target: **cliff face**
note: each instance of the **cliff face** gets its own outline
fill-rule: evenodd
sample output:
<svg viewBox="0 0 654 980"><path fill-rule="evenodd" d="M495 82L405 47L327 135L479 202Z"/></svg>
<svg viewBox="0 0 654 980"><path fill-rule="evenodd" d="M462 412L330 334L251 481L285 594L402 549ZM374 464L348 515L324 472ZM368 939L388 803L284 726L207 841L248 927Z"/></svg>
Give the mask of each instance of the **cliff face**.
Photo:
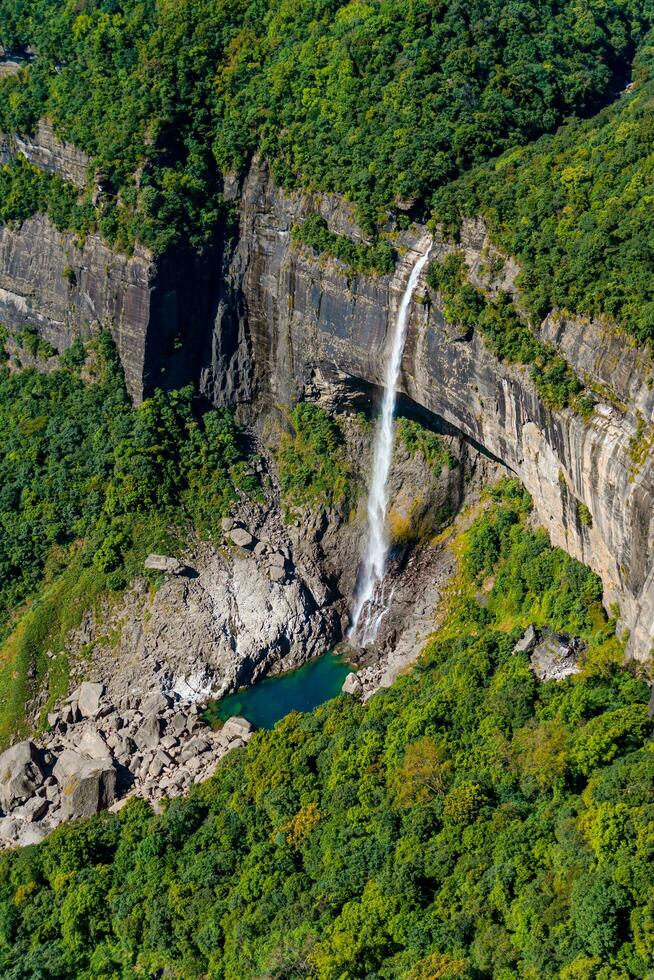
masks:
<svg viewBox="0 0 654 980"><path fill-rule="evenodd" d="M39 215L27 221L18 230L0 225L0 319L10 330L32 325L59 351L66 349L78 337L87 338L102 328L111 328L124 367L128 389L136 400L142 398L145 342L150 314L153 267L147 253L138 254L130 258L115 254L96 236L89 236L80 248L72 236L58 232L44 216Z"/></svg>
<svg viewBox="0 0 654 980"><path fill-rule="evenodd" d="M654 416L654 394L647 385L650 360L609 329L552 315L541 327L543 338L557 345L579 375L592 382L603 398L587 421L569 410L553 412L542 404L526 370L499 362L485 347L479 335L465 340L446 321L423 279L413 304L401 379L402 391L418 405L444 420L512 469L531 492L540 521L549 529L553 542L593 567L603 579L607 605L619 603L622 623L630 632L629 650L642 660L650 654L654 632L654 467L649 446ZM386 337L412 266L428 242L428 235L405 235L397 244L406 249L393 277L361 278L350 284L344 268L332 260L317 259L292 245L291 229L309 210L319 207L335 232L353 222L349 212L332 199L317 201L308 196L284 194L273 186L264 168L254 165L242 189L240 240L228 274L232 293L240 299L232 311L231 334L238 338L239 371L248 378L247 397L256 396L262 404L291 403L318 377L377 386L381 384ZM463 242L473 274L488 248L482 226L470 223ZM233 391L233 361L212 365L211 394ZM508 266L505 271L508 286L515 270ZM434 255L449 247L436 241Z"/></svg>
<svg viewBox="0 0 654 980"><path fill-rule="evenodd" d="M273 185L265 168L255 162L242 187L225 186L239 207L239 243L227 260L220 242L202 258L177 254L157 263L144 250L129 257L115 254L94 235L80 244L38 215L18 229L0 227L0 321L12 328L33 324L59 350L99 329L110 329L115 337L132 397L138 401L157 385L173 387L195 379L213 403L243 404L249 420L257 425L275 403L289 404L322 384L337 392L381 385L386 339L412 266L430 239L426 231L401 234L397 243L402 256L393 276L350 279L339 262L312 256L292 243L291 228L308 213L319 209L333 231L361 239L351 208L336 197L283 193ZM594 386L601 400L591 418L586 420L568 410L553 413L542 404L526 370L506 365L490 354L476 332L469 340L444 321L438 302L422 280L412 308L401 382L403 394L511 468L527 486L553 541L594 568L603 578L607 604L619 603L623 625L631 632L629 650L640 659L649 656L654 632L654 463L654 393L650 388L652 359L607 327L552 315L541 325L542 338L557 346L578 374ZM88 166L42 127L31 142L40 152L40 163L74 180ZM463 243L473 279L491 250L481 224L468 224ZM506 262L502 286L510 289L517 269ZM0 146L0 154L17 152L16 144ZM450 247L436 241L434 255Z"/></svg>
<svg viewBox="0 0 654 980"><path fill-rule="evenodd" d="M0 135L0 163L5 164L14 156L21 154L33 165L48 173L54 173L71 182L80 189L86 185L89 170L90 158L75 146L59 139L55 134L51 123L45 119L38 121L36 131L33 136Z"/></svg>
<svg viewBox="0 0 654 980"><path fill-rule="evenodd" d="M0 320L10 331L32 326L60 352L79 338L87 338L101 330L110 330L119 351L129 393L137 404L157 386L176 387L197 380L203 364L210 360L210 341L222 284L222 242L202 257L181 251L156 261L146 249L137 247L131 257L112 250L98 235L89 235L81 242L72 234L59 232L45 215L37 215L16 228L0 224ZM89 178L89 159L81 151L57 138L48 122L41 120L33 137L27 138L0 135L0 165L19 153L44 171L54 173L82 188Z"/></svg>

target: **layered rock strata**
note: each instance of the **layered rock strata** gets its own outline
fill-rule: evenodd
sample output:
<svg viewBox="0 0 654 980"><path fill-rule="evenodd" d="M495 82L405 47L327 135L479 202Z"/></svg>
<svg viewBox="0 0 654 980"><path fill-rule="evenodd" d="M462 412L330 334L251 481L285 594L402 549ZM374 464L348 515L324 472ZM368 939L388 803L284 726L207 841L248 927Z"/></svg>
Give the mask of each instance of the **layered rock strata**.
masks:
<svg viewBox="0 0 654 980"><path fill-rule="evenodd" d="M516 472L532 495L538 515L555 543L592 567L602 578L607 606L619 605L621 625L630 632L629 651L641 660L649 657L654 631L654 397L651 358L609 327L552 314L541 327L542 337L562 351L578 375L591 384L599 399L591 418L584 418L570 410L552 411L543 404L526 369L502 363L488 351L478 331L466 337L444 318L439 297L430 292L423 278L412 311L402 368L401 389L416 405L449 424ZM430 241L426 230L398 235L400 258L394 276L350 279L342 264L295 247L291 228L318 206L335 232L352 225L351 212L341 204L277 190L264 167L255 164L244 184L241 200L241 237L230 270L230 290L238 295L243 357L249 359L252 389L263 404L292 403L312 384L317 373L353 384L381 385L387 336L411 267ZM473 278L492 253L481 222L468 222L461 240ZM210 392L229 390L228 380L215 377L230 365L214 363ZM516 270L515 263L505 265L501 287L511 289ZM436 240L433 256L444 255L452 246Z"/></svg>

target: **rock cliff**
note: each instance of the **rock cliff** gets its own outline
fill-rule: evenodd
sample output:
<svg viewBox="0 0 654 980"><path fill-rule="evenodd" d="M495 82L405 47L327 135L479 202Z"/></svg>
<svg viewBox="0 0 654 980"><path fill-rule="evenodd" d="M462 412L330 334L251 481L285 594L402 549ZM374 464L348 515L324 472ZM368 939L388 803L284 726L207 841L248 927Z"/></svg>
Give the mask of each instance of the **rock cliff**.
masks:
<svg viewBox="0 0 654 980"><path fill-rule="evenodd" d="M203 364L210 359L209 344L222 286L222 244L220 240L201 257L185 248L156 261L146 249L137 246L130 257L112 250L98 235L90 234L83 239L57 230L45 215L37 215L18 226L0 225L0 322L12 331L32 325L60 352L79 338L87 338L101 330L111 331L120 354L130 395L138 403L157 386L176 387L197 380ZM83 188L91 178L89 158L73 146L58 139L47 119L41 121L32 137L0 136L0 165L21 153L31 164Z"/></svg>
<svg viewBox="0 0 654 980"><path fill-rule="evenodd" d="M650 449L654 419L654 393L651 388L652 359L608 326L552 314L541 326L542 338L556 345L577 372L599 393L600 400L589 420L569 410L552 411L542 404L527 370L502 363L488 351L478 333L464 339L444 320L437 295L432 295L423 281L413 306L402 369L401 389L414 403L463 434L516 473L533 496L538 515L554 542L595 569L604 581L606 606L619 605L621 625L630 631L629 651L642 660L650 654L654 629L654 464ZM412 264L430 240L426 231L400 234L396 243L402 256L393 276L348 279L347 270L335 260L316 257L293 245L291 230L309 211L320 210L333 231L359 235L348 208L333 199L283 193L273 185L264 167L255 163L244 183L240 204L240 239L228 273L231 294L238 297L238 306L231 310L231 332L240 339L233 361L214 361L203 377L209 393L215 398L236 388L230 379L235 358L249 385L240 392L269 405L294 402L320 375L347 386L381 385L386 337ZM473 275L490 250L482 224L468 223L462 242ZM503 286L510 287L516 269L507 263ZM433 255L443 254L450 246L436 240Z"/></svg>
<svg viewBox="0 0 654 980"><path fill-rule="evenodd" d="M54 230L45 217L35 217L18 229L0 228L0 320L14 328L32 322L58 349L102 326L113 330L132 396L138 401L156 385L174 386L196 379L211 402L240 404L247 419L263 431L266 417L277 404L289 404L320 385L330 388L336 402L354 391L374 391L381 384L386 338L410 269L430 239L425 229L401 232L395 242L401 257L393 276L349 278L347 269L335 260L317 257L292 243L292 226L317 209L333 231L362 240L352 209L337 197L279 191L261 162L255 161L240 188L231 180L224 189L238 209L239 232L236 247L226 256L220 242L203 257L173 255L155 264L147 253L118 257L92 235L83 244ZM542 338L557 346L575 370L597 393L599 401L589 420L568 410L552 411L542 404L527 370L501 363L488 351L478 333L463 337L445 321L439 302L423 281L413 306L401 380L403 394L447 432L459 433L513 470L533 495L538 515L556 543L594 568L603 577L607 606L619 605L622 626L630 631L629 652L644 660L650 653L654 631L654 528L652 513L654 494L654 397L651 358L608 326L553 314L540 327ZM491 251L481 223L468 223L462 242L473 278ZM43 130L31 142L51 146L39 165L56 166L74 180L74 160ZM504 267L504 288L511 288L516 269L509 261ZM434 255L451 247L437 240Z"/></svg>

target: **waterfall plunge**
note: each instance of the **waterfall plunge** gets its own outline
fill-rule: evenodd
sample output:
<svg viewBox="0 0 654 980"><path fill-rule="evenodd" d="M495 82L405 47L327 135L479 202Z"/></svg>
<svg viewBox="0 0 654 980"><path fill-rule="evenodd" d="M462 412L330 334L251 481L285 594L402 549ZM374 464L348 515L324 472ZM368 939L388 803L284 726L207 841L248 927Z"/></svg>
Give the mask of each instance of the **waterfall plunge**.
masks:
<svg viewBox="0 0 654 980"><path fill-rule="evenodd" d="M389 543L386 526L388 502L388 482L394 447L394 427L393 422L396 400L396 389L400 371L412 298L421 273L428 259L431 242L424 254L420 256L413 268L399 308L385 373L382 407L375 438L372 473L367 505L367 520L368 526L366 548L363 558L349 633L351 639L361 632L361 645L366 646L375 641L380 624L388 608L392 595L386 596L383 582Z"/></svg>

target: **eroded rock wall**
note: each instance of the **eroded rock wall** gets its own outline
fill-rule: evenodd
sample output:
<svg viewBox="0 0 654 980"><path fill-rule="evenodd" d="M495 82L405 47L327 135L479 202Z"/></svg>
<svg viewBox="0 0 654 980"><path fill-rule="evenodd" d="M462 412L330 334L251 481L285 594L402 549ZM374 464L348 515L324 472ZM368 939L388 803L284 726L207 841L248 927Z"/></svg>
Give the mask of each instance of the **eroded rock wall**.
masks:
<svg viewBox="0 0 654 980"><path fill-rule="evenodd" d="M622 625L630 631L629 651L641 660L649 657L654 635L654 532L654 468L647 444L654 415L654 397L647 384L650 360L608 327L552 316L541 326L543 338L558 346L579 375L592 382L602 398L589 420L567 410L553 412L542 404L527 370L501 363L486 348L478 332L466 340L444 319L437 298L422 279L412 309L401 379L401 390L416 403L445 420L511 468L532 493L539 518L549 530L552 540L596 570L603 580L607 605L619 603ZM430 241L427 232L401 234L396 242L402 256L393 276L349 280L345 268L334 260L315 257L292 244L292 226L318 206L334 230L358 234L350 212L333 200L286 194L274 187L264 167L255 163L242 188L240 241L230 268L231 289L239 298L235 330L242 338L241 354L250 373L250 392L263 406L296 401L317 374L359 379L374 385L381 384L386 340L411 267ZM489 252L482 224L469 223L463 245L473 273ZM212 368L212 391L228 390L219 373L226 367L217 361ZM502 286L510 288L517 269L508 264ZM449 246L436 241L433 254L443 253Z"/></svg>

